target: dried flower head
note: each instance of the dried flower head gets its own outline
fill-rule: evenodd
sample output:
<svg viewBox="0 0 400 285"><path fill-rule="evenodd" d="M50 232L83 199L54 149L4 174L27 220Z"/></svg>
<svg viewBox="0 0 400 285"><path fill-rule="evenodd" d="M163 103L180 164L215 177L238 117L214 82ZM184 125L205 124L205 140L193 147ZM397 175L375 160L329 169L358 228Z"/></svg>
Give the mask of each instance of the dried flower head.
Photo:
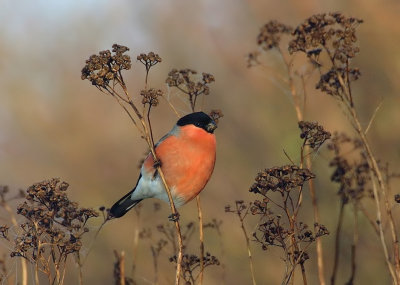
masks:
<svg viewBox="0 0 400 285"><path fill-rule="evenodd" d="M196 281L199 275L200 263L200 258L197 256L193 254L184 254L182 260L181 264L182 266L182 273L181 271L182 276L186 283L184 284L195 284ZM218 259L214 256L207 252L205 256L203 258L204 264L204 268L214 265L220 265L220 263ZM169 261L176 264L177 262L177 256L175 255L171 257L170 257Z"/></svg>
<svg viewBox="0 0 400 285"><path fill-rule="evenodd" d="M267 169L258 173L255 179L255 183L251 186L249 191L255 193L259 193L265 196L269 191L277 191L281 193L288 192L297 187L302 187L305 182L315 177L313 173L307 169L302 169L295 165L287 165L280 167L275 167Z"/></svg>
<svg viewBox="0 0 400 285"><path fill-rule="evenodd" d="M99 55L93 55L86 61L86 65L82 68L81 75L82 80L88 79L93 85L100 87L105 87L109 85L110 81L116 80L119 81L123 81L121 74L121 70L129 70L131 67L131 59L129 55L123 54L129 50L129 48L115 43L112 47L112 53L108 50L102 51L99 52Z"/></svg>
<svg viewBox="0 0 400 285"><path fill-rule="evenodd" d="M289 52L292 53L299 51L305 52L308 56L319 54L319 49L323 48L330 54L333 61L340 61L344 63L349 59L354 57L359 52L359 48L355 44L357 40L356 33L356 29L363 20L352 17L346 17L340 13L332 13L328 14L324 13L314 15L307 19L294 30L293 34L294 38L289 44ZM318 51L316 53L311 51Z"/></svg>
<svg viewBox="0 0 400 285"><path fill-rule="evenodd" d="M161 57L157 54L153 52L149 52L148 54L142 53L141 54L137 56L137 60L139 60L146 68L146 70L149 70L150 68L158 63L162 62L162 61Z"/></svg>
<svg viewBox="0 0 400 285"><path fill-rule="evenodd" d="M143 98L142 99L142 104L144 105L149 104L147 105L156 107L159 103L159 101L158 97L159 97L163 95L163 90L151 88L147 90L141 90L140 94Z"/></svg>
<svg viewBox="0 0 400 285"><path fill-rule="evenodd" d="M95 210L86 208L79 208L78 203L70 201L67 196L66 192L69 186L65 181L60 183L59 179L54 178L34 184L27 189L26 201L17 207L17 213L25 217L27 221L19 225L22 231L16 237L14 250L10 256L21 256L34 261L45 258L43 256L47 254L62 259L66 259L66 256L72 253L79 252L82 246L81 238L84 233L88 232L86 225L87 221L92 218L99 216Z"/></svg>
<svg viewBox="0 0 400 285"><path fill-rule="evenodd" d="M333 174L331 176L331 180L339 184L339 190L338 192L344 204L350 201L356 203L362 198L366 196L373 197L370 183L371 179L370 172L370 168L360 141L359 139L353 139L342 133L335 133L328 147L334 154L334 156L329 165L334 168ZM344 151L346 143L353 151L357 151L356 156L352 161L347 155L351 153Z"/></svg>
<svg viewBox="0 0 400 285"><path fill-rule="evenodd" d="M167 77L166 82L169 87L176 87L181 91L189 96L189 99L193 112L195 107L197 98L200 95L209 95L210 91L209 84L215 81L214 75L207 73L202 73L202 79L197 81L192 77L198 73L191 69L184 69L180 70L174 69L169 72Z"/></svg>
<svg viewBox="0 0 400 285"><path fill-rule="evenodd" d="M219 122L219 119L223 117L224 117L224 115L220 109L213 109L215 110L211 110L211 113L210 111L209 116L213 119L216 124L220 123Z"/></svg>
<svg viewBox="0 0 400 285"><path fill-rule="evenodd" d="M267 23L261 28L260 32L257 37L257 43L261 48L265 50L269 50L273 48L278 47L281 39L281 36L286 34L287 35L291 34L293 30L293 28L284 24L280 23L275 20L272 20Z"/></svg>
<svg viewBox="0 0 400 285"><path fill-rule="evenodd" d="M302 138L304 142L303 144L306 145L315 150L318 150L323 143L331 137L331 133L324 130L322 126L315 122L299 121L298 125L301 131L300 138Z"/></svg>
<svg viewBox="0 0 400 285"><path fill-rule="evenodd" d="M9 240L8 236L8 232L9 228L7 225L3 225L1 226L0 227L0 237L5 239Z"/></svg>
<svg viewBox="0 0 400 285"><path fill-rule="evenodd" d="M254 52L250 52L247 56L247 67L250 67L259 65L260 63L259 59L260 53L259 51L252 51Z"/></svg>

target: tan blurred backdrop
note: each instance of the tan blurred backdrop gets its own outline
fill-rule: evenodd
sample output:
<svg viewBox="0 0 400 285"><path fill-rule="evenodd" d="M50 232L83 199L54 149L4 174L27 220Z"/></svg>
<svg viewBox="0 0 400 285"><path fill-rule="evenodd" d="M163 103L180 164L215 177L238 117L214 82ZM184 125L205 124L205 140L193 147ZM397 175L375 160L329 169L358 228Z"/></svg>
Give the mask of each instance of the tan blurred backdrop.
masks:
<svg viewBox="0 0 400 285"><path fill-rule="evenodd" d="M314 0L259 1L255 0L153 1L12 1L2 0L0 7L0 184L7 184L15 191L47 178L58 177L70 183L70 197L86 207L109 206L135 184L139 170L137 166L146 149L129 120L114 101L80 78L80 71L87 57L116 43L129 46L134 68L125 74L132 95L143 87L144 68L135 60L137 53L155 51L164 60L151 71L150 86L167 90L164 81L171 68L189 68L213 74L216 79L206 100L205 110L220 108L225 115L217 129L218 152L215 172L202 197L205 221L215 218L223 221L222 250L217 235L212 231L206 232L206 249L217 255L225 265L225 271L217 267L205 272L206 284L217 284L225 273L226 284L250 284L246 250L236 216L224 214L224 206L237 200L254 198L247 192L258 169L289 163L282 149L298 160L299 141L296 120L289 91L281 86L260 69L246 67L246 53L256 49L255 39L262 24L273 18L294 26L313 13L337 11L366 20L358 30L361 52L356 61L363 75L355 85L355 98L363 125L367 125L376 105L383 102L369 133L376 154L395 168L400 166L399 128L400 88L400 2L385 0L318 1ZM121 219L108 224L94 243L84 267L84 284L112 284L113 249L127 251L127 267L132 263L131 251L135 217L131 213ZM366 221L362 220L361 226L367 228L360 238L359 267L358 284L383 284L388 281L380 247ZM323 149L320 155L314 157L317 177L317 194L320 200L322 221L332 232L337 219L338 203L335 186L329 183L328 154ZM314 83L310 83L306 118L321 123L330 131L348 128L345 118L333 100L313 91ZM260 284L280 284L283 272L279 251L263 252L254 244L256 265L255 272ZM142 241L137 261L136 278L140 284L151 284L153 268L148 241ZM163 102L154 114L155 134L157 139L170 129L177 118ZM167 206L161 212L153 213L153 201L144 201L141 223L150 228L167 220ZM326 251L327 277L331 271L333 234L323 240ZM181 209L183 223L196 219L195 201ZM163 261L160 279L167 283L172 277L170 264ZM315 259L307 264L311 285L317 282ZM266 58L280 71L279 58L273 54ZM339 282L348 276L349 268L344 260ZM311 209L307 207L308 194L303 214L311 221ZM77 284L73 269L67 280L69 284ZM178 96L176 91L170 90L170 96ZM100 221L90 226L95 231ZM169 255L165 252L161 259L166 260ZM349 257L344 248L344 259Z"/></svg>

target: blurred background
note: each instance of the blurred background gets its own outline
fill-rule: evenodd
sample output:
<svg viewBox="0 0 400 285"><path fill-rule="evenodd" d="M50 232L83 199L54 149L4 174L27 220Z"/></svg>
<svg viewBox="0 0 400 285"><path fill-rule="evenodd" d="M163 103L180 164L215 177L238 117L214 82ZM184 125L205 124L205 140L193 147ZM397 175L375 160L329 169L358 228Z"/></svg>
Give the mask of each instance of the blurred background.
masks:
<svg viewBox="0 0 400 285"><path fill-rule="evenodd" d="M314 13L339 11L365 20L358 30L361 52L354 62L362 72L362 78L354 84L354 96L363 127L367 126L376 107L381 104L368 134L377 157L390 163L394 170L400 166L399 122L400 118L400 52L400 2L388 0L312 1L259 1L255 0L153 1L96 0L88 1L18 1L2 0L0 7L0 184L9 185L14 192L51 177L58 177L70 183L70 198L85 207L110 206L135 185L139 171L138 166L147 148L126 115L114 101L80 78L80 72L87 58L118 43L129 47L134 67L124 75L131 94L137 95L144 85L144 67L135 60L138 53L154 51L164 60L151 70L149 86L163 89L176 101L181 95L175 90L168 90L164 82L171 68L188 68L213 74L216 80L211 86L211 94L206 98L204 110L222 109L224 115L217 130L218 152L214 175L202 195L205 223L214 218L222 221L220 238L213 230L206 230L206 249L219 258L223 265L205 271L205 284L216 284L222 280L227 284L251 284L246 248L237 217L224 212L224 207L238 199L250 200L255 198L248 191L258 170L289 163L282 149L298 162L300 143L296 117L289 90L260 68L247 68L246 54L257 49L256 37L262 25L273 19L295 26ZM90 253L84 265L84 284L112 284L113 250L126 251L128 274L133 263L132 246L137 220L133 212L106 225L92 245L90 237L83 250ZM364 229L360 235L359 268L356 284L388 284L389 280L380 246L369 224L360 217L360 227ZM313 159L322 222L334 233L338 211L337 187L330 182L329 155L325 148ZM342 111L332 98L314 91L315 82L309 82L305 119L319 122L329 131L350 129ZM280 284L284 269L280 251L274 250L265 252L253 243L256 277L260 284ZM137 257L135 277L139 284L152 284L153 268L149 240L141 240ZM161 211L154 212L153 200L143 202L140 225L154 230L158 224L167 222L168 208L163 204ZM163 100L153 116L155 138L159 138L171 128L177 119ZM348 212L349 224L344 228L343 257L338 278L339 285L348 279L352 213ZM171 252L162 252L159 284L171 283L173 267L168 261ZM327 277L331 274L334 234L323 238ZM196 202L192 202L180 210L183 224L197 220ZM318 281L313 245L310 250L311 258L306 265L311 285ZM277 53L272 52L265 59L268 65L285 74ZM302 215L312 225L312 212L307 192ZM76 267L67 276L67 284L77 284ZM101 223L99 219L89 226L94 232ZM191 242L193 250L197 250L197 232ZM16 274L17 268L14 262L10 274ZM250 220L248 231L255 229ZM1 211L2 221L7 215ZM8 252L5 245L0 251Z"/></svg>

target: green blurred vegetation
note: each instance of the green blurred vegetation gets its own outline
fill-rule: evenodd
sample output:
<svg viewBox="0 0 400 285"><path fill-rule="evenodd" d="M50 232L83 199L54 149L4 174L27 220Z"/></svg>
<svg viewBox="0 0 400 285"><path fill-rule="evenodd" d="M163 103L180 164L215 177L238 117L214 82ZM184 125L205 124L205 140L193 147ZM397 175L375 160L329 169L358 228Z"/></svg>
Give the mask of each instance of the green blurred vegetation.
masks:
<svg viewBox="0 0 400 285"><path fill-rule="evenodd" d="M85 207L109 206L135 184L139 172L138 165L146 150L145 142L140 139L128 118L114 101L80 79L80 71L87 57L116 43L128 46L133 59L141 52L155 51L164 60L151 71L150 86L166 89L164 82L171 68L189 68L214 74L216 80L205 102L205 110L220 108L225 113L217 131L218 152L215 173L202 195L205 222L215 218L222 221L222 251L218 235L205 233L206 249L217 255L225 266L226 284L250 284L245 243L236 217L224 213L224 206L240 199L249 200L253 198L248 189L259 169L289 163L282 149L298 161L299 133L289 91L261 69L246 67L246 54L256 48L255 39L261 25L273 18L294 26L314 13L337 11L366 20L358 30L361 52L354 63L362 72L362 78L355 83L354 95L362 125L366 127L376 107L382 103L369 132L369 138L378 158L390 162L392 169L400 169L399 125L400 117L400 54L397 49L400 44L400 4L396 1L357 0L347 1L163 1L56 1L7 1L2 2L0 16L0 184L7 184L15 191L47 178L58 177L70 183L70 198ZM127 251L127 269L133 263L130 254L135 226L134 213L106 225L94 243L84 267L85 284L112 284L113 249ZM389 281L379 243L367 221L360 217L360 248L358 257L359 271L356 284L383 284ZM336 223L339 203L334 185L330 184L329 154L323 149L313 160L322 222L333 232ZM320 122L328 131L351 130L342 112L333 99L314 91L315 83L309 80L306 119ZM256 278L263 284L279 284L283 273L279 251L264 252L253 244ZM136 277L140 284L146 284L153 271L148 241L141 241L137 261ZM153 117L155 137L159 138L170 129L177 118L162 100ZM163 206L161 212L153 212L153 201L144 201L142 211L142 223L151 228L167 220L168 208ZM124 75L131 94L136 94L143 87L144 73L140 63L134 63L132 69ZM343 242L343 254L338 283L343 283L349 272L348 254L351 240L351 217L343 234L349 238ZM325 250L327 277L331 272L334 234L323 238ZM224 273L220 266L205 271L205 284L218 284ZM194 201L180 210L183 223L198 220ZM173 277L166 253L160 266L160 280ZM306 266L312 285L317 283L316 259L311 253L312 259ZM271 53L266 57L269 65L284 73L277 54ZM307 194L302 215L312 220L312 211ZM73 274L67 278L68 284L77 284ZM170 90L169 96L178 101L176 90ZM89 229L95 231L100 224L100 220ZM15 275L16 266L13 262L10 267Z"/></svg>

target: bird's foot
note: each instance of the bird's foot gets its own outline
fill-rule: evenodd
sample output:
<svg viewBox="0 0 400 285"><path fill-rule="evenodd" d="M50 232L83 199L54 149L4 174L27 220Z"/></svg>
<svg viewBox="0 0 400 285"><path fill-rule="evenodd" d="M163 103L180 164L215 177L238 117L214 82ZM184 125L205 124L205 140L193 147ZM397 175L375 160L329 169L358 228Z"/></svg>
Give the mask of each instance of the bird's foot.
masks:
<svg viewBox="0 0 400 285"><path fill-rule="evenodd" d="M175 222L179 221L180 214L177 212L172 214L168 217L170 221Z"/></svg>

